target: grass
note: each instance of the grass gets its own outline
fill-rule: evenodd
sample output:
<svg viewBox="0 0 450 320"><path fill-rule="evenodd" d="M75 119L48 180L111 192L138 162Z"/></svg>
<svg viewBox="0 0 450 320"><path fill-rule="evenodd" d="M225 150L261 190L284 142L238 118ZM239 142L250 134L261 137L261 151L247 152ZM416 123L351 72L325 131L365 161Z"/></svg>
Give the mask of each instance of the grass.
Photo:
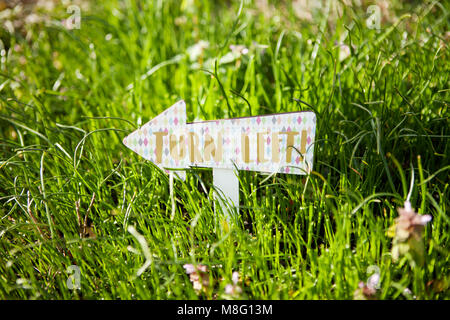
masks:
<svg viewBox="0 0 450 320"><path fill-rule="evenodd" d="M382 6L380 30L367 28L367 3L348 5L337 1L323 2L322 7L303 11L304 19L292 2L236 1L109 1L81 3L81 29L68 30L58 22L70 15L60 3L51 12L39 7L34 9L42 20L20 24L26 7L1 15L0 52L0 299L225 299L225 285L232 283L232 272L239 272L242 294L237 298L260 299L353 299L360 281L366 281L374 269L380 276L377 299L449 299L449 112L449 2L392 1L388 10ZM211 170L189 170L186 182L175 181L173 188L174 213L167 175L123 146L122 138L181 98L187 102L188 121L314 109L318 118L313 171L309 176L277 175L270 177L252 172L240 172L240 211L235 223L227 224L221 212L214 213ZM433 216L422 233L423 249L422 262L407 253L397 261L392 257L393 240L388 234L411 188L410 201L419 213ZM183 264L200 264L208 266L209 285L201 292L195 291ZM70 290L66 284L71 264L80 268L81 290ZM230 55L230 45L244 45L249 53ZM210 44L195 54L191 47L203 40Z"/></svg>

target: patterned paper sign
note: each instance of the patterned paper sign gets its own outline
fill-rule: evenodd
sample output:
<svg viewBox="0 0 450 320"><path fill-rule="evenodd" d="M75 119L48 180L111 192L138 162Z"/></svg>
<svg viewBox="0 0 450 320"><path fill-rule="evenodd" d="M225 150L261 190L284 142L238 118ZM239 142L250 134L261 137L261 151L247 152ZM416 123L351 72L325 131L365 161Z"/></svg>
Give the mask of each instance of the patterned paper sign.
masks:
<svg viewBox="0 0 450 320"><path fill-rule="evenodd" d="M185 101L181 100L165 111L126 137L123 142L127 147L163 168L186 168L193 166L216 168L247 170L267 172L277 172L293 174L305 174L312 169L314 140L315 136L316 118L313 112L297 112L269 115L186 123L186 108Z"/></svg>

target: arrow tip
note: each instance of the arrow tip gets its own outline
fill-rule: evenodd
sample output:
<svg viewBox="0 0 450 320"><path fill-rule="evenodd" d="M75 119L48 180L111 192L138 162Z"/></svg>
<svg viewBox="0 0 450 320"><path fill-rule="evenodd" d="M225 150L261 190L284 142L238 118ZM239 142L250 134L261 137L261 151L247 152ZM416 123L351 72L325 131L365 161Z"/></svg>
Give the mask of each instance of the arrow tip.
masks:
<svg viewBox="0 0 450 320"><path fill-rule="evenodd" d="M129 146L127 145L127 141L128 135L125 137L124 137L122 141L125 146Z"/></svg>

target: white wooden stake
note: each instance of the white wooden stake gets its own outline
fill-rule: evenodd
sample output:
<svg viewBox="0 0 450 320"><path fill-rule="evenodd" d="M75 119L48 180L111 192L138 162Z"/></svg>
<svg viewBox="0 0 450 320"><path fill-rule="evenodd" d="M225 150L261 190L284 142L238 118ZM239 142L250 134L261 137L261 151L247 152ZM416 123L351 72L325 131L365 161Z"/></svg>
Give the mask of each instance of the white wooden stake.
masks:
<svg viewBox="0 0 450 320"><path fill-rule="evenodd" d="M226 215L229 222L234 211L238 209L239 203L239 186L238 171L233 169L229 169L213 168L213 185L217 190L219 194L216 195L219 204L223 211Z"/></svg>
<svg viewBox="0 0 450 320"><path fill-rule="evenodd" d="M171 220L173 221L175 216L176 206L175 207L174 192L174 173L175 172L171 171L169 173L169 190L171 201L172 207Z"/></svg>

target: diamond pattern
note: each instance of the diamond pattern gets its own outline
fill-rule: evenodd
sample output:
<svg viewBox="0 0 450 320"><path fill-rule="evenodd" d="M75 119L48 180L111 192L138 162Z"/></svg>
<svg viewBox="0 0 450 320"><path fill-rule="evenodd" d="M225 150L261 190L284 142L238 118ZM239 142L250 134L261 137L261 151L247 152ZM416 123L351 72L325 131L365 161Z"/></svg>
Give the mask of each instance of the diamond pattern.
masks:
<svg viewBox="0 0 450 320"><path fill-rule="evenodd" d="M180 101L123 139L125 145L145 158L163 167L178 168L186 168L190 166L195 166L221 168L234 168L234 164L241 170L247 170L271 172L278 171L283 173L298 174L304 174L304 170L310 170L312 166L316 122L316 118L313 112L304 112L263 116L206 121L186 124L186 106L184 101ZM214 140L213 146L217 148L218 137L222 136L222 158L214 159L213 153L204 162L206 133ZM293 137L294 148L286 148L288 134L279 134L276 142L272 135L281 132L294 132L299 132ZM300 156L297 150L301 150L302 142L302 131L306 131L305 157ZM196 149L201 155L201 159L196 158L192 164L190 155L191 149ZM257 132L263 133L263 146L258 152L257 141ZM172 155L177 154L180 147L184 147L184 157L180 159L173 159ZM278 153L281 163L272 163L273 152ZM261 150L264 155L265 162L258 163L258 154ZM175 152L171 152L171 135L176 143ZM195 145L191 148L189 131L193 133ZM242 145L242 137L244 133L248 139L248 146ZM183 146L178 146L180 135L184 135ZM291 152L291 163L286 162L287 152ZM278 145L279 150L273 150ZM158 156L158 148L161 148ZM248 155L243 155L248 151Z"/></svg>

